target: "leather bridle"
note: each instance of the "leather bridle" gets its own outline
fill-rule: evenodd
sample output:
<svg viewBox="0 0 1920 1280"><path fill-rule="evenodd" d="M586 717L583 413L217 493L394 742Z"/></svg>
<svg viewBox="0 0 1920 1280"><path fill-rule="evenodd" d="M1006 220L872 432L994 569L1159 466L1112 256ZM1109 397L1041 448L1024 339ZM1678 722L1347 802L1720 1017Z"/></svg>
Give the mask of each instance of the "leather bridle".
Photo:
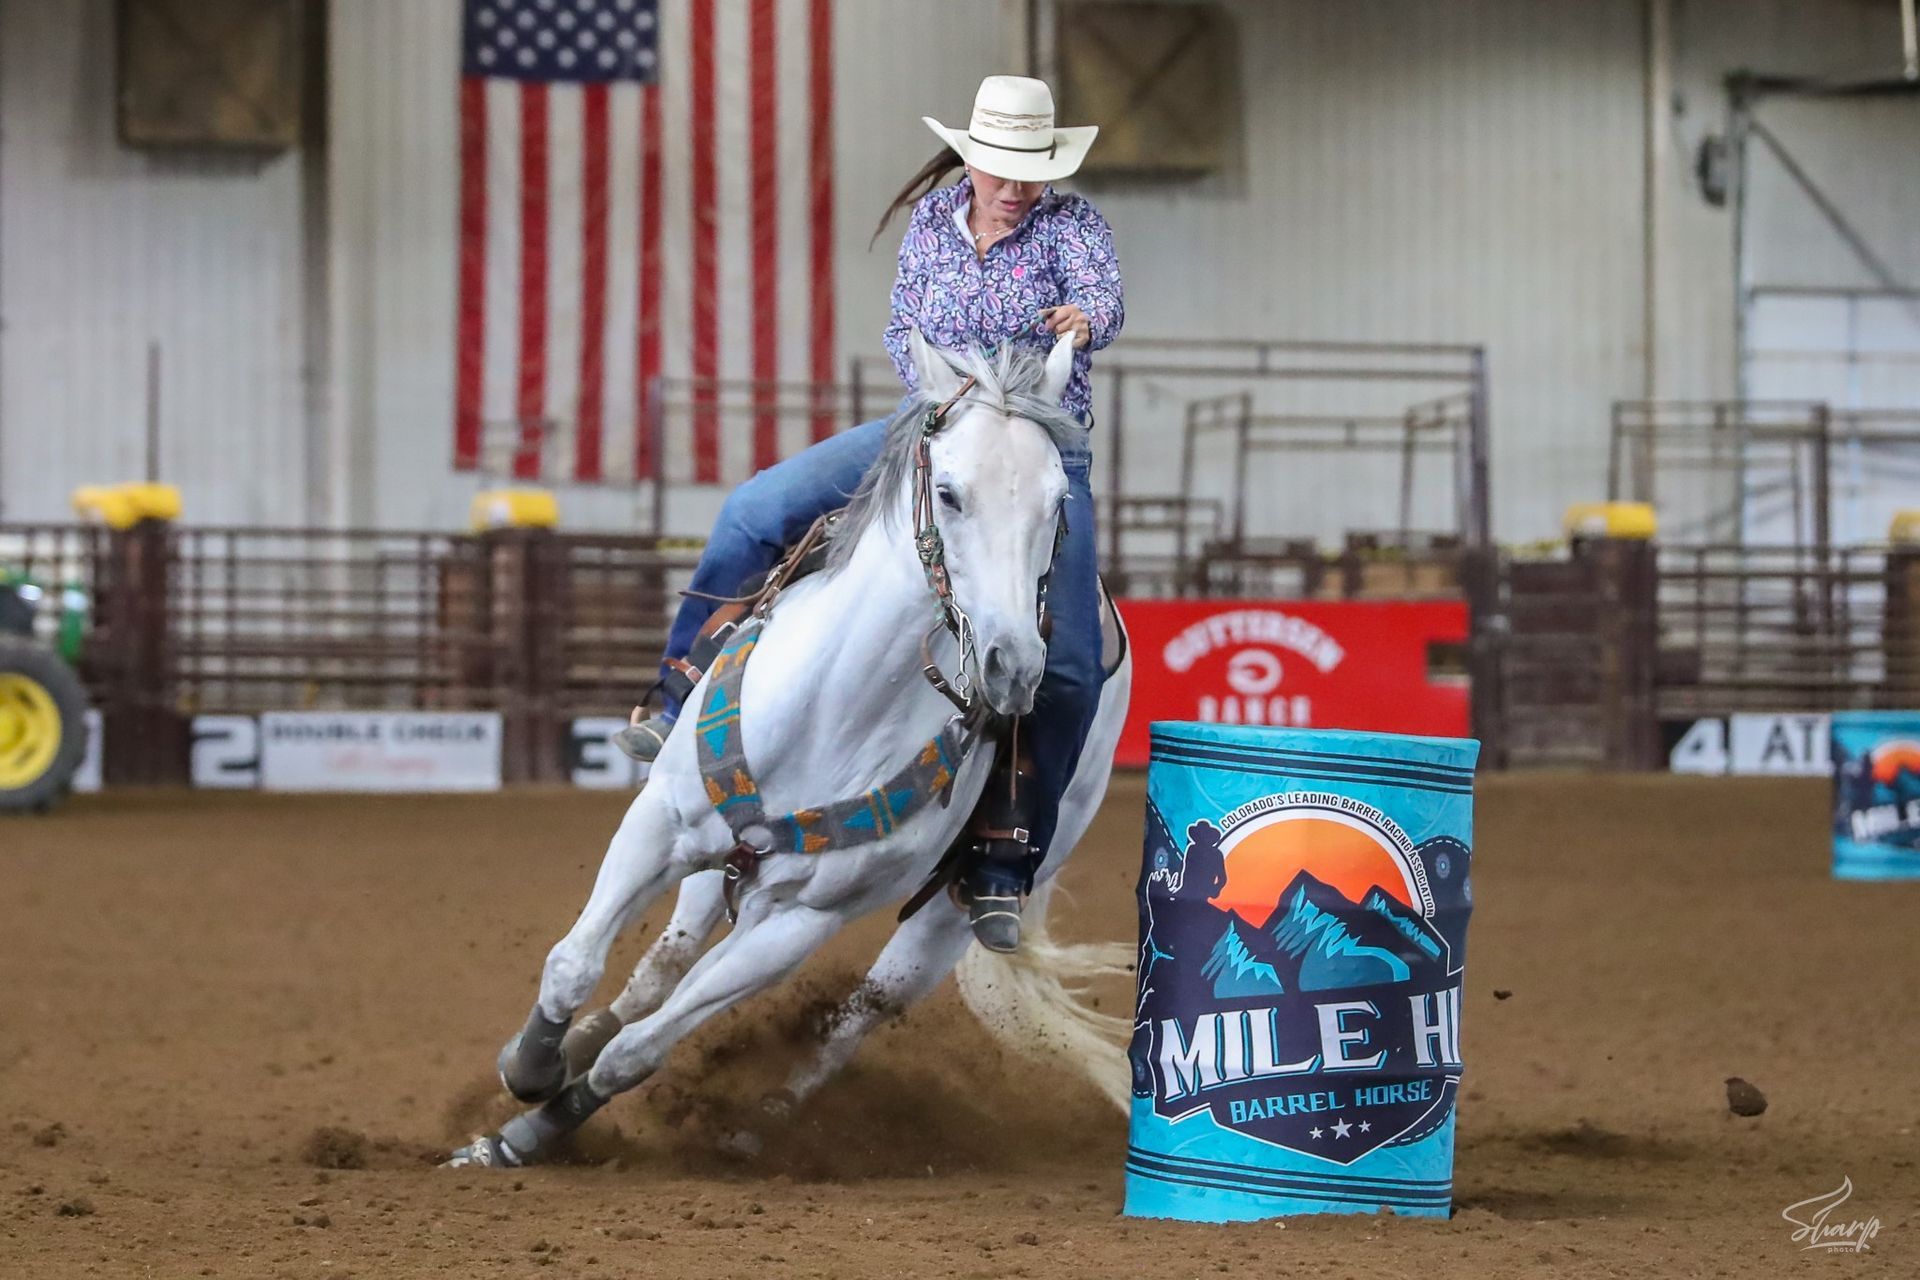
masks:
<svg viewBox="0 0 1920 1280"><path fill-rule="evenodd" d="M955 600L946 563L944 540L935 521L935 498L929 444L944 428L952 410L976 384L976 379L968 374L952 394L925 414L916 444L913 489L914 542L939 618L921 641L923 673L927 681L971 721L981 719L983 708L969 672L979 671L973 622ZM1051 627L1047 599L1052 568L1067 530L1064 506L1056 522L1054 545L1046 574L1040 580L1037 599L1038 625L1044 641ZM958 680L941 671L931 649L935 638L943 629L956 640L962 654Z"/></svg>

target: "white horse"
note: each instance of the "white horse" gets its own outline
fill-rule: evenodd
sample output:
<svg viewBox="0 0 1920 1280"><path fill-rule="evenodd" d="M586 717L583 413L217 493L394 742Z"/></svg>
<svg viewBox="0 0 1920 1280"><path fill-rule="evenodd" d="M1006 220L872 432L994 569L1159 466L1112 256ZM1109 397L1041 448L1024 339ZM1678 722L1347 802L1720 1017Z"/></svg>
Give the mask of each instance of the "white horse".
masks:
<svg viewBox="0 0 1920 1280"><path fill-rule="evenodd" d="M944 427L929 441L931 516L943 541L953 603L971 623L975 642L966 653L943 633L933 653L944 668L961 673L998 716L1031 711L1045 660L1037 606L1067 485L1058 449L1083 429L1058 407L1071 370L1072 342L1064 337L1046 359L1008 347L996 355L936 352L912 336L919 389L890 424L882 453L842 520L831 568L788 587L766 621L740 687L742 744L768 813L787 813L859 795L892 776L954 717L954 705L923 676L921 641L935 613L911 525L922 418L935 406L951 405ZM708 1018L785 978L847 922L910 896L961 833L987 780L993 750L983 741L955 768L950 803L920 804L879 840L843 849L765 855L738 889L735 927L703 955L700 950L722 911L721 867L737 839L710 799L693 739L708 683L703 681L612 839L584 911L549 954L528 1024L501 1052L502 1081L523 1101L544 1102L453 1154L451 1165L518 1165L538 1160L609 1099L649 1078L677 1043ZM1105 791L1131 681L1124 657L1108 681L1028 911L1027 942L1018 955L997 958L981 949L962 975L962 991L995 1033L1015 1043L1047 1043L1092 1074L1118 1103L1126 1097L1125 1066L1113 1044L1125 1023L1081 1008L1064 982L1115 969L1112 948L1056 948L1044 931L1049 882L1085 830ZM972 937L965 913L938 897L900 927L816 1054L789 1077L788 1093L804 1098L847 1061L866 1031L931 991L960 961ZM561 1043L571 1020L599 984L614 937L668 889L685 882L673 919L611 1011L568 1046L591 1067L572 1076Z"/></svg>

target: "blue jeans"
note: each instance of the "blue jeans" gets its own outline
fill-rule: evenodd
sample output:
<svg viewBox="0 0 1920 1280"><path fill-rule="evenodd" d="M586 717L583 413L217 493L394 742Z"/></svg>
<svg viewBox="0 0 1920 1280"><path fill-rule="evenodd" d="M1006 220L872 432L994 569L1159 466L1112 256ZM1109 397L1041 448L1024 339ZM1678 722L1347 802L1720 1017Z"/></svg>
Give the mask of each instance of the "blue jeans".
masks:
<svg viewBox="0 0 1920 1280"><path fill-rule="evenodd" d="M1068 480L1067 528L1048 588L1052 625L1045 668L1030 728L1040 803L1032 832L1037 849L1049 848L1057 822L1059 802L1074 771L1098 705L1102 682L1097 556L1089 454L1077 451L1062 458ZM733 596L748 578L771 568L781 555L820 516L845 505L883 445L885 422L875 420L834 436L748 479L726 500L690 583L692 590L715 596ZM669 634L665 656L684 658L716 605L712 600L692 595L684 598Z"/></svg>

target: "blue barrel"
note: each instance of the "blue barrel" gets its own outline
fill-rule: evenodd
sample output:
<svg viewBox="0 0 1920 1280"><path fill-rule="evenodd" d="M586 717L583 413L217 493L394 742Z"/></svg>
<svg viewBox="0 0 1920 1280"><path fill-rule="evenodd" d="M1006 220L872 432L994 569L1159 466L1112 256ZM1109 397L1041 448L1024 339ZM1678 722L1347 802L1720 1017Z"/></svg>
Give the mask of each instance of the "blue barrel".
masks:
<svg viewBox="0 0 1920 1280"><path fill-rule="evenodd" d="M1831 758L1834 777L1833 875L1839 879L1892 880L1920 878L1920 711L1840 712L1831 717Z"/></svg>
<svg viewBox="0 0 1920 1280"><path fill-rule="evenodd" d="M1152 726L1144 863L1139 886L1141 937L1125 1211L1130 1215L1216 1222L1305 1213L1392 1211L1444 1218L1451 1206L1455 1098L1460 1077L1461 981L1470 904L1473 774L1480 744L1470 740L1163 721Z"/></svg>

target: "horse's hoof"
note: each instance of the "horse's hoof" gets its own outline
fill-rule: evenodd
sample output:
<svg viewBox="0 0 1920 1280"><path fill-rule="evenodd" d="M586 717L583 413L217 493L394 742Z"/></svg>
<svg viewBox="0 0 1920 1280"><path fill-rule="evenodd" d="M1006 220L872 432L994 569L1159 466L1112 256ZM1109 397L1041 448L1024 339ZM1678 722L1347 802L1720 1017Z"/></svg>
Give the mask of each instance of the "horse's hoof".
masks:
<svg viewBox="0 0 1920 1280"><path fill-rule="evenodd" d="M562 1042L561 1049L569 1079L587 1074L605 1047L621 1030L624 1024L610 1009L600 1009L577 1020L568 1030Z"/></svg>
<svg viewBox="0 0 1920 1280"><path fill-rule="evenodd" d="M516 1034L502 1049L497 1060L497 1067L501 1081L510 1094L524 1103L537 1104L546 1102L557 1096L565 1086L569 1078L566 1057L561 1053L550 1050L538 1056L525 1051L523 1034ZM545 1064L538 1061L538 1057L549 1057Z"/></svg>
<svg viewBox="0 0 1920 1280"><path fill-rule="evenodd" d="M473 1141L453 1152L439 1167L444 1168L520 1168L525 1163L517 1152L497 1135L476 1136Z"/></svg>

